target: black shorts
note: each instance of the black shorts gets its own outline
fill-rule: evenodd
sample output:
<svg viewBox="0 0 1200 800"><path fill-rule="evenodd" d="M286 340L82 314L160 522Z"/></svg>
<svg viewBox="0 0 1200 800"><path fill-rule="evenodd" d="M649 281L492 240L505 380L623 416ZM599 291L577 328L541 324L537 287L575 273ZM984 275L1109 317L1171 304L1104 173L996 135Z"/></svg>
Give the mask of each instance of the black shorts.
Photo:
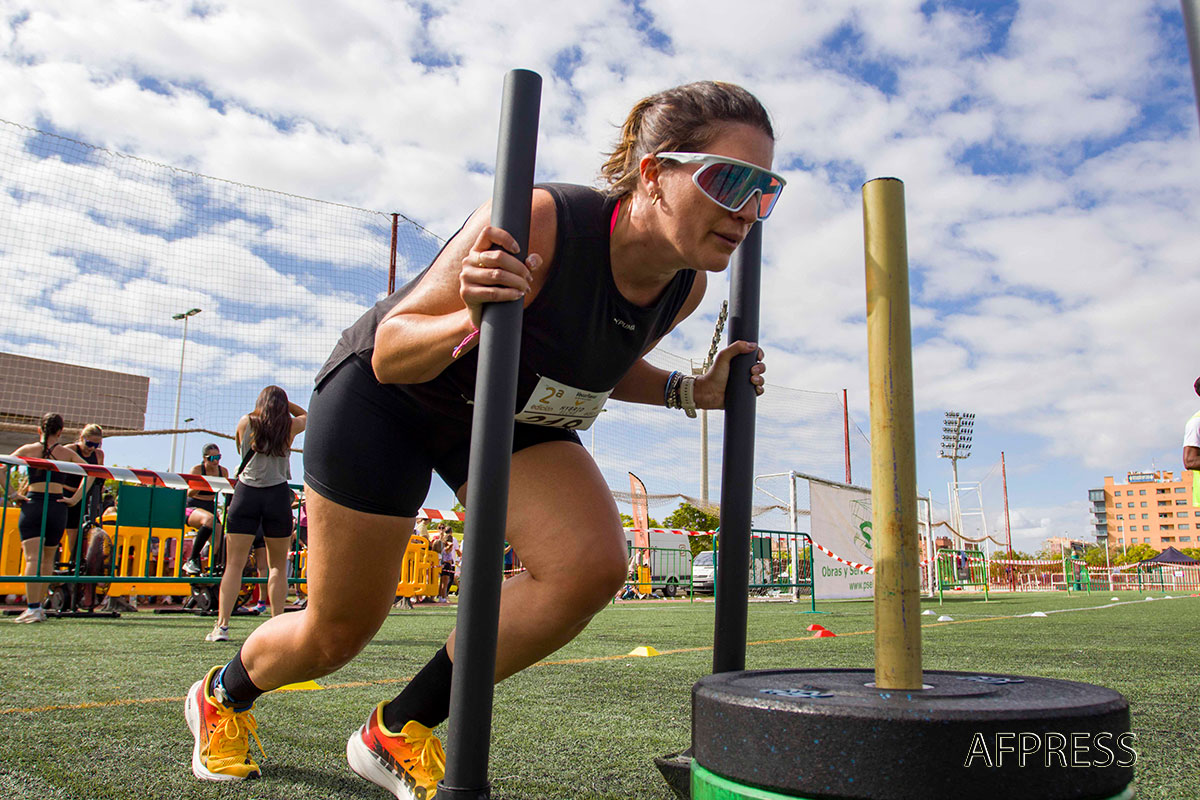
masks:
<svg viewBox="0 0 1200 800"><path fill-rule="evenodd" d="M441 569L441 575L446 576L454 576L456 571L454 565L450 564L442 564Z"/></svg>
<svg viewBox="0 0 1200 800"><path fill-rule="evenodd" d="M186 499L185 510L185 516L189 514L191 509L200 509L216 515L216 502L215 498L208 498L190 497Z"/></svg>
<svg viewBox="0 0 1200 800"><path fill-rule="evenodd" d="M353 355L332 371L318 386L309 404L304 451L305 483L322 496L341 505L365 513L402 517L415 517L427 495L433 470L456 492L467 482L471 423L440 414L417 402L397 386L378 383L369 364ZM550 440L581 443L577 434L569 430L519 423L514 425L513 453Z"/></svg>
<svg viewBox="0 0 1200 800"><path fill-rule="evenodd" d="M293 519L290 508L295 495L286 483L268 487L255 487L239 482L235 487L234 495L226 516L226 533L254 535L261 529L263 536L271 538L291 537L293 530Z"/></svg>
<svg viewBox="0 0 1200 800"><path fill-rule="evenodd" d="M66 524L68 508L65 503L59 502L61 495L49 495L48 504L44 493L31 493L28 500L21 505L18 521L18 530L22 541L39 538L42 532L43 516L45 520L45 534L44 547L57 547L61 541Z"/></svg>
<svg viewBox="0 0 1200 800"><path fill-rule="evenodd" d="M68 530L78 531L85 506L87 503L87 497L83 496L74 506L68 506L65 521L65 529Z"/></svg>

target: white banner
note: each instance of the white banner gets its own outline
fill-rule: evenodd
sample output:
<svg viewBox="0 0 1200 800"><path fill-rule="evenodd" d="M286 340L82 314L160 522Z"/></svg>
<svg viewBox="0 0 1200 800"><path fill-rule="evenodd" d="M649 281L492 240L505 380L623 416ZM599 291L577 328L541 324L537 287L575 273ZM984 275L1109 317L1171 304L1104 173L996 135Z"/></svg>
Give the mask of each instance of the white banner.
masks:
<svg viewBox="0 0 1200 800"><path fill-rule="evenodd" d="M873 566L871 497L868 491L824 484L812 479L809 484L812 539L846 561ZM841 562L814 548L814 564L815 594L818 599L873 597L874 575Z"/></svg>

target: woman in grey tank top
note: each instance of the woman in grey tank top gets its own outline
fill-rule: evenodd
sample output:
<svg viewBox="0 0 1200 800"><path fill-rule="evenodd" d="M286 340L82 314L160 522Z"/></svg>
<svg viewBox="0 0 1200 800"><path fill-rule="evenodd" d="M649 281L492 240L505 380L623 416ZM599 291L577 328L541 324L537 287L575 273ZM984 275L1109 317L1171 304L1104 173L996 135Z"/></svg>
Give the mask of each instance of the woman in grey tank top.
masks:
<svg viewBox="0 0 1200 800"><path fill-rule="evenodd" d="M283 389L272 384L261 391L254 410L241 418L236 428L235 439L242 460L233 497L226 516L226 567L221 581L218 619L213 631L206 636L207 641L228 641L228 626L241 582L241 574L257 533L261 528L266 544L268 569L267 593L273 616L282 613L287 591L286 562L293 526L291 507L294 496L289 486L291 445L295 437L304 430L307 418L304 409L289 401Z"/></svg>

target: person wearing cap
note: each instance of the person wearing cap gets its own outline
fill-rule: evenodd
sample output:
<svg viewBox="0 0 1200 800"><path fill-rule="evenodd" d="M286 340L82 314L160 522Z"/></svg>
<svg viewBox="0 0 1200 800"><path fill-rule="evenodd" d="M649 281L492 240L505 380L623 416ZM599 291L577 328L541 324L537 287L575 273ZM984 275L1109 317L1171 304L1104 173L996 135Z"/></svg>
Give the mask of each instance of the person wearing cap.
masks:
<svg viewBox="0 0 1200 800"><path fill-rule="evenodd" d="M1185 428L1182 458L1184 468L1192 471L1192 507L1200 507L1200 410L1188 420ZM1200 377L1194 383L1194 390L1200 396Z"/></svg>

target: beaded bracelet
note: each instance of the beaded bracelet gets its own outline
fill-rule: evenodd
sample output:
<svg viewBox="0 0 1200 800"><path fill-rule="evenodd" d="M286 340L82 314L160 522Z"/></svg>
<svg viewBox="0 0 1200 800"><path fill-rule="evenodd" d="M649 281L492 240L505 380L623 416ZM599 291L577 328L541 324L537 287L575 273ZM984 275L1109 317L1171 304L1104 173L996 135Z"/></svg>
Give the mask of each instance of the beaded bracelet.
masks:
<svg viewBox="0 0 1200 800"><path fill-rule="evenodd" d="M664 405L669 408L678 407L672 403L678 381L683 375L678 371L672 371L667 378L664 388Z"/></svg>

